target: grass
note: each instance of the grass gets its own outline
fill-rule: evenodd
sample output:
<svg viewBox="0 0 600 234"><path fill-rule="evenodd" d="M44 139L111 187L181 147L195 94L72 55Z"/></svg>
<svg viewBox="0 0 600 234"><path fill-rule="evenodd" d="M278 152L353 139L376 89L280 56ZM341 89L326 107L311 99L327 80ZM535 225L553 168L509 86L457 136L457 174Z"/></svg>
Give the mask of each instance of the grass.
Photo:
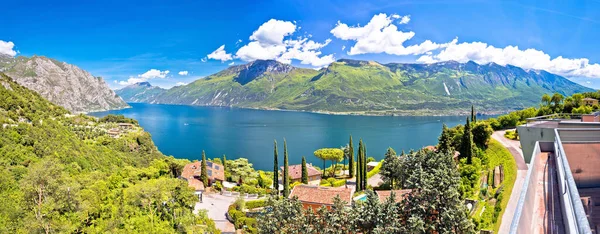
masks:
<svg viewBox="0 0 600 234"><path fill-rule="evenodd" d="M501 205L500 203L501 210L499 214L497 222L493 224L494 232L498 233L499 228L502 221L502 216L504 213L512 192L513 188L517 175L517 166L515 161L513 157L509 151L502 145L498 141L491 139L485 152L488 157L488 165L490 169L503 164L504 170L504 180L502 183L503 187ZM486 209L493 209L493 207L487 207ZM496 192L495 190L492 192Z"/></svg>

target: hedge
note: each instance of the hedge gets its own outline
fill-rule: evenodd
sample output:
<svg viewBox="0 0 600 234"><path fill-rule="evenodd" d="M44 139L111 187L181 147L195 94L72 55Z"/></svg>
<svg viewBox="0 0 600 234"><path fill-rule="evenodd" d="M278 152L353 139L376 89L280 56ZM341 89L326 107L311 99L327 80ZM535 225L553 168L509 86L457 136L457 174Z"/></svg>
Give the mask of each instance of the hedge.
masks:
<svg viewBox="0 0 600 234"><path fill-rule="evenodd" d="M320 184L321 186L332 187L338 187L342 186L346 184L346 179L338 179L340 180L333 178L327 178L329 179L325 179L321 180Z"/></svg>
<svg viewBox="0 0 600 234"><path fill-rule="evenodd" d="M380 161L378 165L370 171L367 174L367 178L369 178L373 176L378 173L379 173L381 167L383 163L383 159L382 161Z"/></svg>
<svg viewBox="0 0 600 234"><path fill-rule="evenodd" d="M252 209L266 206L267 200L265 199L258 199L260 200L256 200L246 201L246 208L248 209Z"/></svg>

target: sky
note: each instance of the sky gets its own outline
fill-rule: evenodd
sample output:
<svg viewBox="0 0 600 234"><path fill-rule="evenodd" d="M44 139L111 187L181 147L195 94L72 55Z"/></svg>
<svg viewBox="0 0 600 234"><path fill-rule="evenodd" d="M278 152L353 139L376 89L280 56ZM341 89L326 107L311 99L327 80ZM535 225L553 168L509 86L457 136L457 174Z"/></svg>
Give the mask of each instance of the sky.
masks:
<svg viewBox="0 0 600 234"><path fill-rule="evenodd" d="M463 62L471 60L481 64L493 62L503 65L509 64L529 69L544 70L561 75L588 86L600 88L600 1L430 1L426 0L362 1L347 0L341 1L185 1L43 1L32 0L28 1L5 1L0 16L0 53L16 56L42 55L75 65L104 78L111 88L117 89L136 82L145 81L165 88L189 83L234 65L242 64L258 59L273 59L296 66L319 69L341 58L377 61L381 63L429 63L452 60Z"/></svg>

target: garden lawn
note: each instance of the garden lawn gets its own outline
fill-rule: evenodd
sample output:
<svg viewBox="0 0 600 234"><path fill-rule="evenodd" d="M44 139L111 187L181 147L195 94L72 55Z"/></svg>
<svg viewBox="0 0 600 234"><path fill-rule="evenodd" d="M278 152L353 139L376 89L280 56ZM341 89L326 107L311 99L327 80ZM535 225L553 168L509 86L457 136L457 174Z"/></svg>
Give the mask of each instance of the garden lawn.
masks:
<svg viewBox="0 0 600 234"><path fill-rule="evenodd" d="M517 174L517 168L516 163L513 157L509 151L502 145L498 141L491 139L485 152L488 157L488 168L492 169L493 168L499 165L503 165L504 169L504 180L502 183L503 187L501 205L501 210L499 214L497 222L493 226L495 233L498 233L499 228L502 221L502 216L505 211L506 207L511 195L516 178Z"/></svg>

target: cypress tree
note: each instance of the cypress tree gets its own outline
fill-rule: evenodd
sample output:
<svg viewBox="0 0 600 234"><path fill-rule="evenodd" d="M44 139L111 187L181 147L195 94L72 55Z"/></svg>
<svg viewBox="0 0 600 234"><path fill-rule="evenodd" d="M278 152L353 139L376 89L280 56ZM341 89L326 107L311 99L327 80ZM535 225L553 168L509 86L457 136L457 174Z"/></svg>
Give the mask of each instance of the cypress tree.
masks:
<svg viewBox="0 0 600 234"><path fill-rule="evenodd" d="M279 171L278 173L279 168L278 163L278 156L277 143L275 139L274 141L274 162L273 181L273 188L276 192L277 195L279 195L278 185L279 175Z"/></svg>
<svg viewBox="0 0 600 234"><path fill-rule="evenodd" d="M202 154L201 169L201 173L200 178L206 188L207 187L209 186L208 181L209 183L208 178L209 180L207 173L207 162L205 152L203 149Z"/></svg>
<svg viewBox="0 0 600 234"><path fill-rule="evenodd" d="M352 136L350 136L349 143L349 162L348 166L349 170L349 176L350 178L354 177L354 165L355 167L354 158L354 152Z"/></svg>
<svg viewBox="0 0 600 234"><path fill-rule="evenodd" d="M289 174L288 161L288 157L286 141L284 138L284 160L283 179L283 196L287 198L289 194Z"/></svg>
<svg viewBox="0 0 600 234"><path fill-rule="evenodd" d="M306 160L304 156L302 156L302 173L301 182L305 184L308 184L308 174L307 169Z"/></svg>
<svg viewBox="0 0 600 234"><path fill-rule="evenodd" d="M361 187L364 191L367 187L367 179L368 181L367 174L367 160L366 144L363 143L362 148L363 146L362 155L362 167L361 172L363 173L361 181L362 183Z"/></svg>
<svg viewBox="0 0 600 234"><path fill-rule="evenodd" d="M226 156L227 155L223 154L223 168L225 172L227 170L226 163Z"/></svg>
<svg viewBox="0 0 600 234"><path fill-rule="evenodd" d="M469 118L467 118L466 123L464 129L463 135L461 140L460 155L461 158L467 158L467 163L471 165L473 153L473 138L471 130L471 125L469 121Z"/></svg>
<svg viewBox="0 0 600 234"><path fill-rule="evenodd" d="M362 185L364 184L362 183L363 177L362 168L363 161L362 163L363 157L362 158L363 152L363 144L362 139L360 139L359 144L358 154L357 157L358 161L357 168L357 177L356 181L357 185L357 191L362 191L363 189Z"/></svg>
<svg viewBox="0 0 600 234"><path fill-rule="evenodd" d="M471 122L474 122L472 123L476 122L475 112L474 109L474 105L472 105L471 112Z"/></svg>

